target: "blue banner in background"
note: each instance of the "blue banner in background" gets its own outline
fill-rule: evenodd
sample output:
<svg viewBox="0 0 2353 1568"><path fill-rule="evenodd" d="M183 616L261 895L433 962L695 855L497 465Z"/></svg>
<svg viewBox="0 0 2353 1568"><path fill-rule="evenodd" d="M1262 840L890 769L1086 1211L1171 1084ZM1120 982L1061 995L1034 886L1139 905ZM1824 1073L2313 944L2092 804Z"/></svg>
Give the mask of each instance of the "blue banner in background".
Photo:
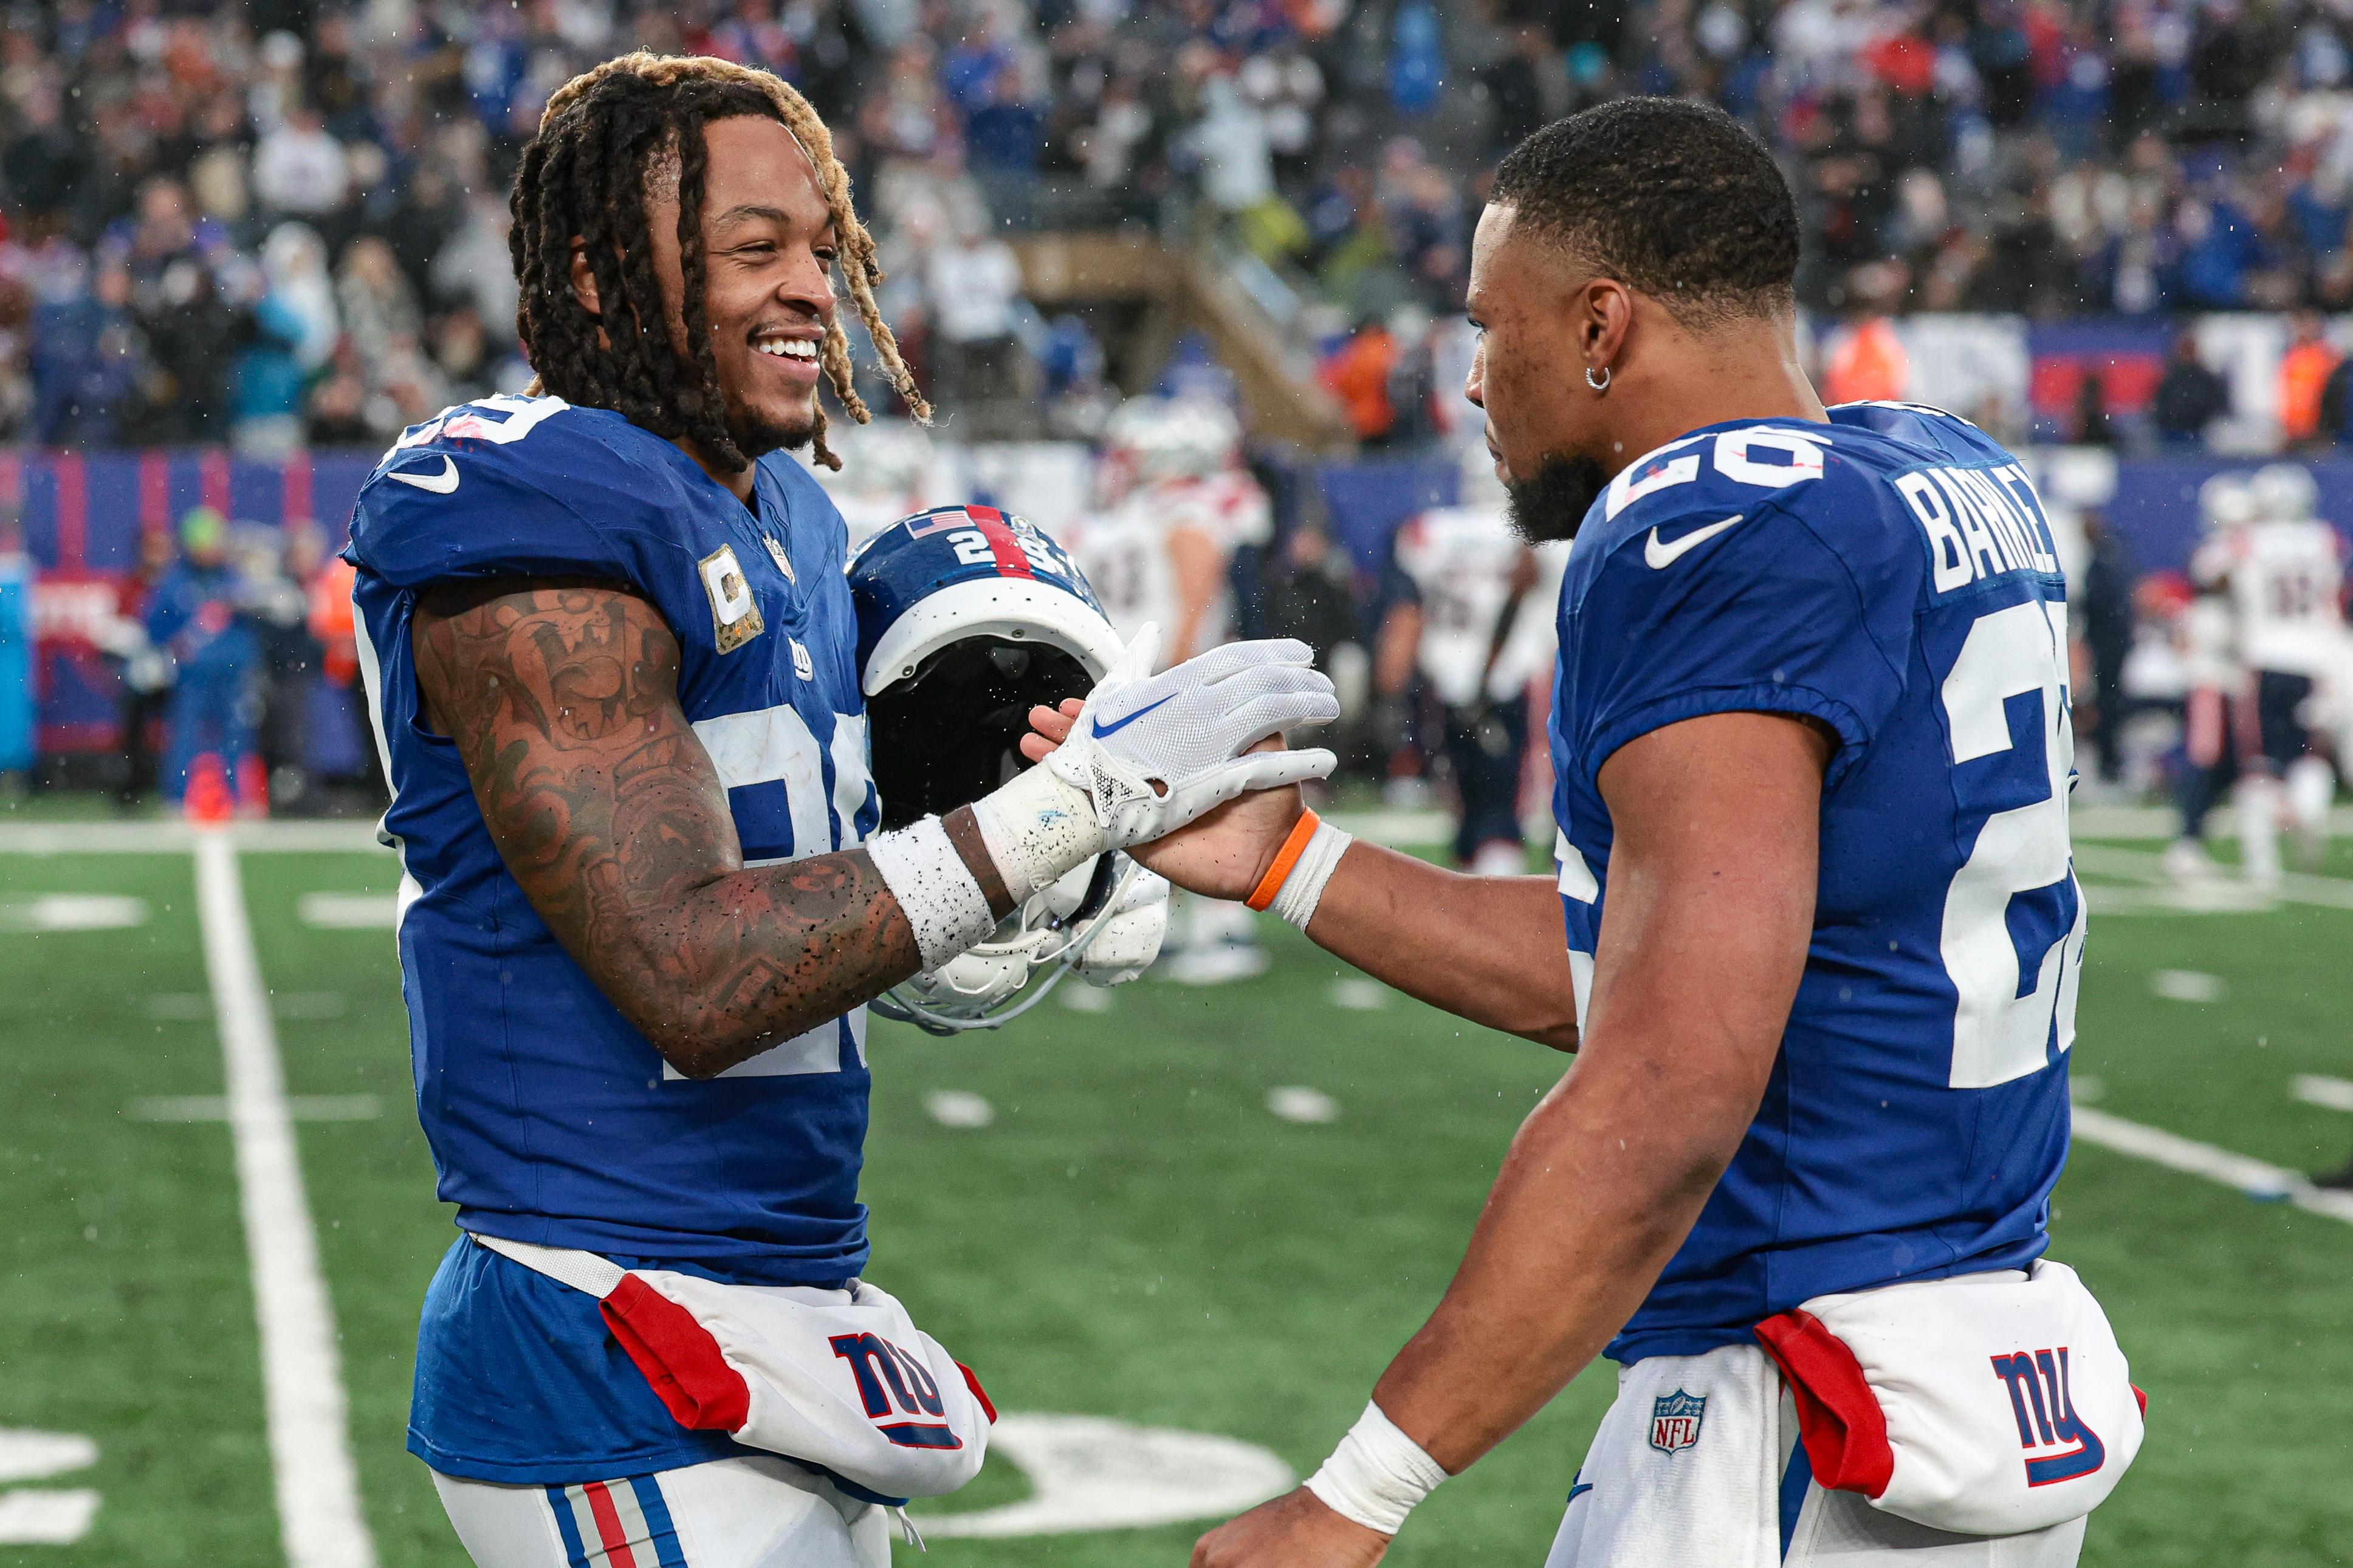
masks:
<svg viewBox="0 0 2353 1568"><path fill-rule="evenodd" d="M134 562L142 530L172 528L195 505L214 504L236 522L280 527L290 519L317 521L331 551L343 546L355 495L378 459L373 452L339 450L301 454L285 460L248 460L216 450L79 453L0 451L0 510L19 510L28 548L41 570L41 721L45 751L111 747L116 694L111 662L99 658L81 631L82 619L101 607L90 593L112 582ZM2126 545L2137 573L2185 569L2200 534L2196 496L2204 480L2223 470L2253 471L2264 459L2126 458L2117 461L2114 491L2103 500L2045 492L2052 505L2077 504L2101 512ZM1452 462L1389 460L1327 464L1313 470L1335 542L1344 546L1363 578L1376 578L1387 563L1396 528L1422 510L1455 503L1460 475ZM2353 458L2307 462L2321 491L2322 515L2344 529L2353 522Z"/></svg>

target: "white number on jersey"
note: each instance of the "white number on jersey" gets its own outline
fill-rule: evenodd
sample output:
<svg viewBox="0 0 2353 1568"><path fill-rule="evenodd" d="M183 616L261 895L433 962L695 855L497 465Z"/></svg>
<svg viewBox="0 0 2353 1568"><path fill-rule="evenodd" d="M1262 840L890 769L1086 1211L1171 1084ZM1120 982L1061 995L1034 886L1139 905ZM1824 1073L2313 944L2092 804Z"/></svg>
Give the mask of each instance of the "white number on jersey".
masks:
<svg viewBox="0 0 2353 1568"><path fill-rule="evenodd" d="M2024 738L2012 735L2007 700L2029 693L2036 695L2047 775L2041 798L1989 816L1947 894L1940 945L1944 963L1957 993L1949 1086L1988 1088L2042 1069L2052 1037L2063 1053L2072 1047L2085 910L2073 874L2066 797L2073 760L2067 679L2065 606L2057 602L2031 602L1984 614L1974 622L1941 689L1955 767L2013 749ZM2031 987L2025 985L2010 918L2014 897L2063 882L2073 896L2073 927L2049 948Z"/></svg>

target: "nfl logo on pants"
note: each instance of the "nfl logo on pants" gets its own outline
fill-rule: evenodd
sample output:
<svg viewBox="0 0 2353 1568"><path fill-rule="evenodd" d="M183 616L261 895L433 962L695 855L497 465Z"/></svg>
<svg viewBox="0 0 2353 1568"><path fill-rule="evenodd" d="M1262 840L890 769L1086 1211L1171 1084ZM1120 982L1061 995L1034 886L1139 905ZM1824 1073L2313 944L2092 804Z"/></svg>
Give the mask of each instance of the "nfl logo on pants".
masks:
<svg viewBox="0 0 2353 1568"><path fill-rule="evenodd" d="M1672 1394L1654 1399L1650 1433L1650 1447L1671 1455L1694 1446L1701 1432L1707 1396L1695 1396L1679 1389Z"/></svg>

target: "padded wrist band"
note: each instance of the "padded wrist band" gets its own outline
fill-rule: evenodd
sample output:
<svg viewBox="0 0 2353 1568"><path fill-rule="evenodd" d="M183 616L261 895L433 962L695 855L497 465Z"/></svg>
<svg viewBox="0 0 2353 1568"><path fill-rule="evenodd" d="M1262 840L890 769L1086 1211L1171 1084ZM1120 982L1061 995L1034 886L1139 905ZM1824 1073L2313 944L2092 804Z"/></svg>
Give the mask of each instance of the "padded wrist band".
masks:
<svg viewBox="0 0 2353 1568"><path fill-rule="evenodd" d="M1295 859L1278 887L1271 891L1266 909L1303 931L1307 928L1330 879L1349 846L1355 841L1352 836L1324 821L1317 820L1312 833L1299 848ZM1285 853L1291 850L1292 841L1286 841ZM1303 824L1314 817L1311 814L1302 818Z"/></svg>
<svg viewBox="0 0 2353 1568"><path fill-rule="evenodd" d="M1388 1418L1376 1403L1368 1402L1363 1415L1316 1473L1304 1483L1307 1489L1337 1513L1384 1535L1395 1535L1412 1509L1449 1476L1444 1469Z"/></svg>
<svg viewBox="0 0 2353 1568"><path fill-rule="evenodd" d="M979 884L954 846L938 816L928 816L905 828L878 835L864 846L880 876L908 918L925 972L934 970L987 937L997 923Z"/></svg>
<svg viewBox="0 0 2353 1568"><path fill-rule="evenodd" d="M1016 906L1113 844L1099 822L1092 799L1084 790L1065 781L1049 766L1032 766L972 805L983 841Z"/></svg>

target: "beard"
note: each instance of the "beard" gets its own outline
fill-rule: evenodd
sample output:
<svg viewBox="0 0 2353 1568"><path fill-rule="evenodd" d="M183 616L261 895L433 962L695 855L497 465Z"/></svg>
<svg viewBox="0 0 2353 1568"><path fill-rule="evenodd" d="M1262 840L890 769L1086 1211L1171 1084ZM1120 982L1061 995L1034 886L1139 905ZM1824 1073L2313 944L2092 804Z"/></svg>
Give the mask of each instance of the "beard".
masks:
<svg viewBox="0 0 2353 1568"><path fill-rule="evenodd" d="M776 450L797 451L810 445L816 433L816 404L813 396L807 414L788 423L778 422L756 409L736 405L726 409L725 426L729 437L746 458L754 460Z"/></svg>
<svg viewBox="0 0 2353 1568"><path fill-rule="evenodd" d="M1515 533L1530 546L1574 539L1586 515L1609 482L1599 462L1588 457L1555 456L1546 458L1534 475L1527 479L1505 480L1509 523Z"/></svg>

